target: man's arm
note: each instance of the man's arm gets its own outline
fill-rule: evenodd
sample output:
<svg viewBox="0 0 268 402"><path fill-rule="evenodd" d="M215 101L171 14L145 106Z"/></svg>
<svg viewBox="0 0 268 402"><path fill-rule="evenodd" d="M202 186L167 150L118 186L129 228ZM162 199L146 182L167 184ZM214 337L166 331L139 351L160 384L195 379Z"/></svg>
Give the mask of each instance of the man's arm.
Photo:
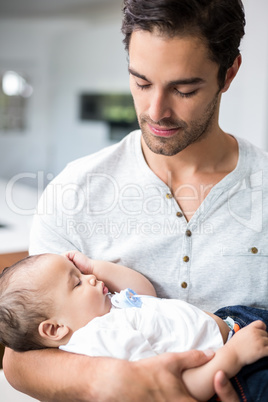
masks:
<svg viewBox="0 0 268 402"><path fill-rule="evenodd" d="M181 378L183 370L206 363L211 357L199 351L193 351L177 354L164 354L155 358L145 359L135 362L130 362L118 359L89 357L60 351L56 349L47 349L20 353L6 349L4 360L4 369L6 377L13 387L42 401L49 401L80 402L84 401L115 402L121 400L125 402L161 402L166 399L170 402L180 401L191 402L195 401L189 394Z"/></svg>
<svg viewBox="0 0 268 402"><path fill-rule="evenodd" d="M81 402L85 401L112 402L122 401L127 402L162 402L167 400L171 402L193 402L197 401L188 392L182 380L182 371L205 364L211 359L212 355L195 350L183 353L168 353L153 358L132 362L117 359L105 358L95 358L64 352L57 349L48 349L19 353L6 348L4 359L4 371L7 379L13 387L41 401L62 402ZM238 398L222 372L219 376L215 377L215 385L222 402L239 402Z"/></svg>
<svg viewBox="0 0 268 402"><path fill-rule="evenodd" d="M240 330L221 348L217 351L213 359L203 366L187 370L183 374L183 379L188 389L194 397L201 401L206 401L212 397L214 393L215 377L216 373L220 370L224 371L228 378L234 377L245 365L253 363L263 357L268 355L268 337L265 324L261 321L255 321L246 327Z"/></svg>
<svg viewBox="0 0 268 402"><path fill-rule="evenodd" d="M103 281L111 292L119 292L121 290L129 287L139 294L142 294L156 296L155 289L149 280L145 276L134 270L121 265L110 262L90 259L79 251L73 250L66 253L64 253L69 260L73 262L82 273L90 273L95 275L99 279Z"/></svg>

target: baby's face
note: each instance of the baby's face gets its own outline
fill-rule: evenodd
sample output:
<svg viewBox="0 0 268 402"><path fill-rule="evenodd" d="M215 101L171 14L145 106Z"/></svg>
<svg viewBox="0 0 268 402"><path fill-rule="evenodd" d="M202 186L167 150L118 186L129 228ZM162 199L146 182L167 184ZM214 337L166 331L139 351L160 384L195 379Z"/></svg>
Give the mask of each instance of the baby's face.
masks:
<svg viewBox="0 0 268 402"><path fill-rule="evenodd" d="M107 295L108 289L102 281L98 281L94 275L83 275L70 260L65 256L49 254L42 259L41 264L41 271L39 277L41 287L47 289L49 296L53 302L53 317L60 324L66 325L73 331L77 330L88 323L92 319L103 315L109 312L111 308L111 304L110 299Z"/></svg>

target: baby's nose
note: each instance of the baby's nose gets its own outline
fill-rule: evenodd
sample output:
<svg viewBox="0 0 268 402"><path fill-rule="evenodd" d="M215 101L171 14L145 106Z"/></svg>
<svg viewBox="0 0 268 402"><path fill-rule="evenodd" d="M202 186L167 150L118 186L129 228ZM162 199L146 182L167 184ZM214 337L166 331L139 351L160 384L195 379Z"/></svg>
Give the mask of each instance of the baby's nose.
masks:
<svg viewBox="0 0 268 402"><path fill-rule="evenodd" d="M90 275L89 277L89 281L90 285L95 286L97 282L97 280L95 276L94 275Z"/></svg>

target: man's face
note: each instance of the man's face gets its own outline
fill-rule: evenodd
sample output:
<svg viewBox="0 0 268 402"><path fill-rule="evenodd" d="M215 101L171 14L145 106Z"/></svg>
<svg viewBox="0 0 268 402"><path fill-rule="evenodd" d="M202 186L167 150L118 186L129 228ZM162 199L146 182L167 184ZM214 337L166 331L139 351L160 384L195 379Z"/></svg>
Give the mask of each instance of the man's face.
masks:
<svg viewBox="0 0 268 402"><path fill-rule="evenodd" d="M176 154L192 144L206 137L218 129L218 114L220 98L217 76L219 68L217 64L210 60L207 48L200 39L193 37L179 37L169 38L145 31L136 31L132 33L129 50L130 87L133 97L136 110L144 141L150 150L157 154L170 156Z"/></svg>
<svg viewBox="0 0 268 402"><path fill-rule="evenodd" d="M64 256L49 254L42 259L39 277L39 285L41 289L47 289L47 295L51 298L53 309L53 317L60 324L66 325L73 331L74 331L85 325L92 319L103 315L109 312L111 308L111 303L109 297L107 296L108 290L102 281L98 281L94 275L85 275L80 272L73 263Z"/></svg>

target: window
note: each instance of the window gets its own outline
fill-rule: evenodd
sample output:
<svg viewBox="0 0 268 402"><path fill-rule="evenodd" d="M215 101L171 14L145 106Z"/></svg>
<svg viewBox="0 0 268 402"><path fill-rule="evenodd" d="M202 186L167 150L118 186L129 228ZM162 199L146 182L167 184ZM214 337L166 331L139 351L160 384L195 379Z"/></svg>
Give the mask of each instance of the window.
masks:
<svg viewBox="0 0 268 402"><path fill-rule="evenodd" d="M86 93L80 95L80 116L81 120L88 120L103 121L107 123L109 127L109 139L113 141L118 141L120 140L131 131L139 128L132 97L130 94L120 93L108 93L104 94L96 93Z"/></svg>
<svg viewBox="0 0 268 402"><path fill-rule="evenodd" d="M26 110L27 102L28 98L32 95L33 89L27 81L27 79L20 74L14 71L6 71L0 75L0 131L6 133L15 131L18 132L23 132L26 127Z"/></svg>

